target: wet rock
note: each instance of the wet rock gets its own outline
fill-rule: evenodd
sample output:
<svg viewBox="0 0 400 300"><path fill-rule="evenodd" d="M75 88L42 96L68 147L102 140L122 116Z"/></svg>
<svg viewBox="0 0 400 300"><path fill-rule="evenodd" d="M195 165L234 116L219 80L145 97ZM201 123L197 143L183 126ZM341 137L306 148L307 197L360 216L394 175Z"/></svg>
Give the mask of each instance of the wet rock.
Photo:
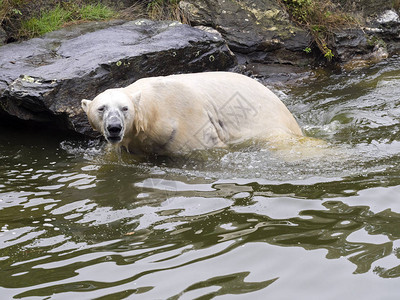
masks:
<svg viewBox="0 0 400 300"><path fill-rule="evenodd" d="M400 49L400 21L399 12L400 2L397 0L393 1L381 0L330 0L338 5L342 10L356 17L357 24L352 25L353 30L356 30L358 26L363 32L365 38L363 43L360 44L360 49L354 48L348 48L348 54L344 56L350 58L353 50L355 58L360 57L360 52L364 52L364 59L368 60L372 57L372 60L379 60L387 57L388 55L397 54ZM354 33L349 34L354 36Z"/></svg>
<svg viewBox="0 0 400 300"><path fill-rule="evenodd" d="M359 66L368 65L387 58L389 55L398 53L400 50L400 18L398 13L394 9L384 10L376 10L375 14L371 14L367 17L363 19L364 26L353 26L353 28L338 31L334 33L334 39L333 48L338 59L346 65ZM371 7L366 5L365 7L369 12Z"/></svg>
<svg viewBox="0 0 400 300"><path fill-rule="evenodd" d="M387 10L376 19L377 23L383 26L389 26L398 25L400 21L399 15L393 10Z"/></svg>
<svg viewBox="0 0 400 300"><path fill-rule="evenodd" d="M359 15L364 18L368 18L370 17L374 18L378 15L385 11L393 8L394 1L386 0L330 0L334 3L339 4L342 9L347 12L353 13Z"/></svg>
<svg viewBox="0 0 400 300"><path fill-rule="evenodd" d="M80 101L84 98L90 99L99 93L109 88L125 86L143 77L210 70L226 70L235 65L235 58L222 38L216 34L210 33L175 22L156 22L144 20L130 22L118 21L84 24L50 33L43 37L0 47L0 115L5 113L24 120L31 120L56 124L64 129L71 129L87 135L92 132L85 116L80 107Z"/></svg>
<svg viewBox="0 0 400 300"><path fill-rule="evenodd" d="M219 31L227 41L231 49L235 52L245 54L247 58L254 62L271 63L286 63L298 65L304 63L305 56L303 50L311 44L311 37L306 31L292 23L286 11L280 6L276 0L254 0L246 1L224 0L215 1L207 0L182 0L179 5L193 25L199 25L210 26Z"/></svg>
<svg viewBox="0 0 400 300"><path fill-rule="evenodd" d="M7 35L5 31L1 26L0 28L0 46L4 45L5 44L7 39Z"/></svg>
<svg viewBox="0 0 400 300"><path fill-rule="evenodd" d="M348 61L353 58L359 56L365 55L371 52L372 48L367 42L367 38L362 29L345 29L347 30L342 30L334 33L334 43L333 45L335 50L336 58L342 61Z"/></svg>
<svg viewBox="0 0 400 300"><path fill-rule="evenodd" d="M389 41L398 40L400 39L400 19L399 15L396 11L392 10L388 10L380 14L376 19L372 21L369 29L373 28L372 29L372 33L379 35L383 38Z"/></svg>
<svg viewBox="0 0 400 300"><path fill-rule="evenodd" d="M368 33L365 29L359 28L354 28L350 29L347 29L335 32L334 37L333 47L335 51L336 58L344 65L347 70L350 66L359 67L364 65L368 65L371 63L375 63L387 58L389 56L387 44L376 31Z"/></svg>

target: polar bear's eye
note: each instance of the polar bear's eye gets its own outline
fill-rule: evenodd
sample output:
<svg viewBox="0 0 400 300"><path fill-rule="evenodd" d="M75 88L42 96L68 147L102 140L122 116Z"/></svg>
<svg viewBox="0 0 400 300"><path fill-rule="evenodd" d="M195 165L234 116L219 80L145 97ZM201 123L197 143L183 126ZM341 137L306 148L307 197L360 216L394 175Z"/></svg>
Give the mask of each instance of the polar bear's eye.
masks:
<svg viewBox="0 0 400 300"><path fill-rule="evenodd" d="M102 106L98 108L98 110L99 112L103 112L105 108L105 106Z"/></svg>
<svg viewBox="0 0 400 300"><path fill-rule="evenodd" d="M122 111L126 112L127 110L128 112L128 106L124 106L123 108L122 106Z"/></svg>

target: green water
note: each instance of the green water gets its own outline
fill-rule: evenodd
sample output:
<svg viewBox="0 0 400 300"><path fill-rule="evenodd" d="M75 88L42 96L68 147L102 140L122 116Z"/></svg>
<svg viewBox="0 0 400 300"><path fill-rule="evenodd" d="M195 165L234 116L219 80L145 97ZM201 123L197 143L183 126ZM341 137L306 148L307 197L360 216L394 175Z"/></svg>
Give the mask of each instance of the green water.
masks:
<svg viewBox="0 0 400 300"><path fill-rule="evenodd" d="M331 73L321 74L296 86L277 86L275 91L298 119L307 134L328 141L333 151L326 155L286 161L273 153L255 146L214 153L208 159L140 161L126 155L121 157L107 156L99 142L60 137L44 132L2 129L0 135L0 298L51 299L253 299L399 299L400 289L400 59L395 58L372 67L348 73Z"/></svg>

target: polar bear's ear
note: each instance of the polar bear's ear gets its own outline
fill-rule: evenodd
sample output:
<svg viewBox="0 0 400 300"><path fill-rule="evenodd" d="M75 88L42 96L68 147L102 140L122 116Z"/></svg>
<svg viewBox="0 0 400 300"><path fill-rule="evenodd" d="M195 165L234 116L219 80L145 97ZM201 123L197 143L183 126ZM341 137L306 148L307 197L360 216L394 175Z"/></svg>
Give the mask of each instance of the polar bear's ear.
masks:
<svg viewBox="0 0 400 300"><path fill-rule="evenodd" d="M84 99L82 100L81 101L81 106L84 112L87 113L89 108L89 104L93 101L85 99Z"/></svg>
<svg viewBox="0 0 400 300"><path fill-rule="evenodd" d="M138 104L141 98L141 91L140 91L133 93L131 96L133 101L135 105L139 105Z"/></svg>

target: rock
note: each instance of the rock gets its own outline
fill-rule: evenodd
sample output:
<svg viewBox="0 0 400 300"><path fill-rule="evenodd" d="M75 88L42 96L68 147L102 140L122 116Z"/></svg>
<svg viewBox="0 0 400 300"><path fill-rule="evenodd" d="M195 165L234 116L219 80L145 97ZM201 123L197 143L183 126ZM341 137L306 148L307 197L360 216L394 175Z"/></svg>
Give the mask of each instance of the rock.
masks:
<svg viewBox="0 0 400 300"><path fill-rule="evenodd" d="M3 28L1 26L0 28L0 46L4 45L6 43L7 39L7 34Z"/></svg>
<svg viewBox="0 0 400 300"><path fill-rule="evenodd" d="M341 62L345 69L350 69L354 67L360 67L376 63L388 57L389 56L387 44L382 38L382 30L369 30L358 28L352 28L334 32L333 47L335 51L336 58Z"/></svg>
<svg viewBox="0 0 400 300"><path fill-rule="evenodd" d="M392 1L388 0L330 0L334 3L339 4L343 11L360 15L364 18L375 17L380 14L386 10L392 9L395 1L397 0Z"/></svg>
<svg viewBox="0 0 400 300"><path fill-rule="evenodd" d="M388 57L388 53L386 43L381 39L374 36L367 36L364 31L360 29L348 29L338 32L336 32L334 36L334 45L337 57L340 59L343 68L347 70L364 67L380 61Z"/></svg>
<svg viewBox="0 0 400 300"><path fill-rule="evenodd" d="M377 23L383 26L386 26L399 25L400 19L398 13L393 10L388 10L384 12L376 19Z"/></svg>
<svg viewBox="0 0 400 300"><path fill-rule="evenodd" d="M348 11L353 14L355 7L363 7L362 11L365 16L357 27L356 24L351 28L334 32L334 41L332 46L337 57L347 70L349 67L369 65L385 59L390 55L397 54L400 50L400 18L398 13L393 9L386 9L392 7L392 4L384 3L379 7L376 2L371 2L368 0L359 0L357 5Z"/></svg>
<svg viewBox="0 0 400 300"><path fill-rule="evenodd" d="M364 29L370 33L382 33L393 27L398 27L400 20L398 12L400 5L400 0L395 0L391 1L385 0L330 0L345 12L350 15L356 16L357 23L365 27Z"/></svg>
<svg viewBox="0 0 400 300"><path fill-rule="evenodd" d="M6 113L20 119L54 123L63 129L71 129L84 134L92 133L85 115L79 106L82 98L90 99L99 93L109 88L125 86L143 77L210 70L227 70L235 65L235 58L221 37L177 22L155 22L147 20L129 22L117 21L83 24L53 32L41 37L19 43L10 44L0 47L0 115Z"/></svg>
<svg viewBox="0 0 400 300"><path fill-rule="evenodd" d="M292 23L280 0L249 0L245 1L229 0L182 0L179 5L194 25L210 26L219 31L226 40L230 48L234 51L242 65L263 64L278 64L298 66L306 66L314 62L313 55L306 55L304 51L308 47L312 48L312 34ZM400 6L400 1L374 0L331 0L334 4L331 9L336 8L354 16L357 21L353 23L349 22L348 28L343 29L337 28L326 41L328 48L334 52L334 62L341 64L354 60L378 61L385 58L389 55L400 51L400 18L397 11L393 8L396 4Z"/></svg>
<svg viewBox="0 0 400 300"><path fill-rule="evenodd" d="M376 19L371 22L371 27L375 29L375 33L388 41L392 41L399 40L400 32L400 18L397 12L393 10L388 10L380 14Z"/></svg>
<svg viewBox="0 0 400 300"><path fill-rule="evenodd" d="M227 41L230 48L235 52L245 54L254 62L301 64L305 56L303 50L311 44L311 37L306 31L294 25L291 21L286 11L280 6L276 0L251 0L247 1L225 0L214 1L208 0L181 0L180 7L188 17L192 25L199 25L210 26L219 31Z"/></svg>
<svg viewBox="0 0 400 300"><path fill-rule="evenodd" d="M367 44L367 39L364 33L361 29L347 29L345 30L341 30L334 33L334 42L333 46L335 50L336 58L342 61L348 61L356 56L366 55L372 50L371 46Z"/></svg>

